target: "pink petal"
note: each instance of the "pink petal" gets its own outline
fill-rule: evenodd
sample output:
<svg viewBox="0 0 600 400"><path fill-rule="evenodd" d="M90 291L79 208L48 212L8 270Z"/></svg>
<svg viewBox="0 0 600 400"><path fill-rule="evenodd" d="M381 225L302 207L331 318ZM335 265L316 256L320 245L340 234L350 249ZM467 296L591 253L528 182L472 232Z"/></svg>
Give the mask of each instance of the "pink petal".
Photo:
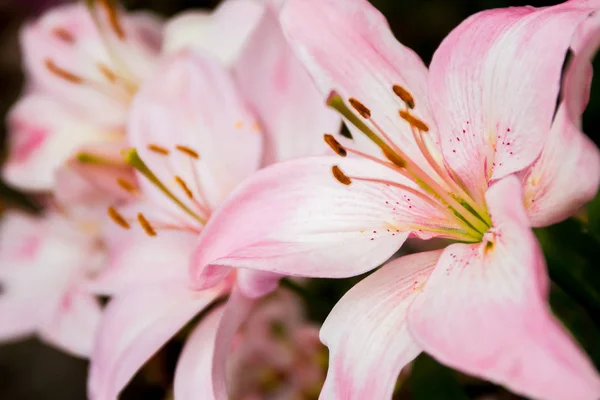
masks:
<svg viewBox="0 0 600 400"><path fill-rule="evenodd" d="M529 227L529 222L521 201L522 193L520 182L514 177L507 177L492 186L486 194L494 226L486 235L486 242L478 245L453 244L444 251L421 296L417 297L409 313L409 328L414 338L424 350L449 366L505 386L517 393L528 397L550 399L597 399L600 394L600 380L592 365L567 332L553 317L547 305L548 285L543 256L535 237Z"/></svg>
<svg viewBox="0 0 600 400"><path fill-rule="evenodd" d="M187 339L178 361L175 373L174 386L174 396L180 400L194 400L200 397L207 400L214 399L214 393L212 377L212 366L214 355L214 349L216 336L225 310L225 306L221 306L213 310L199 321L197 326Z"/></svg>
<svg viewBox="0 0 600 400"><path fill-rule="evenodd" d="M429 276L442 251L434 251L402 257L387 264L352 288L336 305L326 320L321 330L321 341L329 347L329 370L321 395L322 399L391 399L400 370L421 352L421 348L415 343L407 329L406 319L407 311Z"/></svg>
<svg viewBox="0 0 600 400"><path fill-rule="evenodd" d="M584 204L591 200L597 194L600 183L600 153L595 145L581 130L581 116L589 100L592 74L591 60L600 46L600 13L590 18L580 26L577 39L572 46L576 55L570 62L564 80L564 97L555 117L552 127L541 155L534 165L522 174L525 186L525 205L533 226L544 226L558 222L572 215Z"/></svg>
<svg viewBox="0 0 600 400"><path fill-rule="evenodd" d="M96 293L111 294L122 294L132 290L168 283L184 285L187 281L187 267L191 253L195 247L196 235L185 232L161 232L159 237L148 237L144 232L127 231L125 236L110 247L110 257L105 267L97 277L91 282L90 286Z"/></svg>
<svg viewBox="0 0 600 400"><path fill-rule="evenodd" d="M210 14L195 11L181 14L169 22L166 28L164 48L165 52L173 52L185 49L190 49L213 56L225 65L229 67L233 66L243 50L248 38L259 22L264 11L264 6L261 1L249 0L227 0L220 3L218 7Z"/></svg>
<svg viewBox="0 0 600 400"><path fill-rule="evenodd" d="M429 92L431 103L440 132L444 157L449 166L457 173L475 198L482 200L489 180L501 178L528 166L539 156L551 125L558 93L563 62L573 34L579 23L592 11L593 7L568 2L557 6L538 9L522 7L484 11L471 17L450 33L435 53L430 68Z"/></svg>
<svg viewBox="0 0 600 400"><path fill-rule="evenodd" d="M385 130L406 153L425 166L425 162L415 143L410 126L398 116L398 110L407 106L394 94L393 85L400 85L411 93L416 105L413 113L430 125L434 124L427 98L427 68L415 53L398 42L394 37L385 18L367 0L289 0L282 10L282 26L294 49L312 76L321 92L326 96L335 88L344 98L355 97L371 110L373 119ZM438 134L432 125L430 135L435 138ZM361 140L362 134L356 133L355 140Z"/></svg>
<svg viewBox="0 0 600 400"><path fill-rule="evenodd" d="M281 275L263 271L240 269L237 270L236 279L237 284L243 294L250 298L257 298L262 297L276 290L282 277Z"/></svg>
<svg viewBox="0 0 600 400"><path fill-rule="evenodd" d="M90 398L97 400L114 399L138 370L151 356L195 315L222 294L223 287L217 287L209 290L197 292L178 285L162 285L135 290L115 297L106 309L94 351L92 356L88 389Z"/></svg>
<svg viewBox="0 0 600 400"><path fill-rule="evenodd" d="M234 289L226 305L213 311L202 320L187 341L177 366L175 378L175 397L183 399L195 399L199 396L204 399L228 400L226 366L232 341L234 336L254 305L254 301L247 299Z"/></svg>
<svg viewBox="0 0 600 400"><path fill-rule="evenodd" d="M248 103L260 118L266 135L266 153L263 161L268 164L302 156L326 154L329 150L323 139L323 133L337 133L340 127L340 118L336 113L326 107L323 97L317 90L301 63L297 60L283 34L274 9L268 6L256 30L252 33L237 62L234 69L241 91Z"/></svg>
<svg viewBox="0 0 600 400"><path fill-rule="evenodd" d="M101 310L100 305L96 299L91 295L76 288L64 294L54 314L49 320L43 321L40 330L40 335L42 339L74 355L82 357L89 357L92 352L100 322L101 316Z"/></svg>
<svg viewBox="0 0 600 400"><path fill-rule="evenodd" d="M189 200L181 187L175 181L175 174L184 180L197 201L203 202L204 197L209 208L213 208L243 179L258 168L261 157L262 136L252 116L245 107L227 70L219 64L190 52L183 52L174 56L158 69L155 79L151 79L140 91L131 108L128 133L131 144L136 147L140 156L158 177L191 208L195 208L194 202ZM146 180L142 178L141 183L144 190L157 204L162 204L165 209L180 212L169 199ZM199 155L198 160L178 150L175 146L184 146L193 150ZM148 149L152 145L160 146L172 152L168 157Z"/></svg>
<svg viewBox="0 0 600 400"><path fill-rule="evenodd" d="M263 270L285 275L324 277L347 277L365 272L383 263L400 247L410 232L417 229L416 224L453 226L451 222L434 206L411 193L382 184L354 180L349 186L341 184L331 174L332 165L338 165L348 176L362 176L402 180L401 176L387 168L367 160L352 158L315 157L294 160L278 164L258 172L240 187L213 216L201 234L191 271L193 278L201 281L215 272L214 268L228 266Z"/></svg>
<svg viewBox="0 0 600 400"><path fill-rule="evenodd" d="M100 130L74 114L70 110L47 95L41 94L31 94L21 99L11 110L8 117L9 143L9 152L8 159L3 168L3 177L14 186L30 190L49 190L54 187L56 170L68 160L78 148L85 144L108 140L111 133Z"/></svg>

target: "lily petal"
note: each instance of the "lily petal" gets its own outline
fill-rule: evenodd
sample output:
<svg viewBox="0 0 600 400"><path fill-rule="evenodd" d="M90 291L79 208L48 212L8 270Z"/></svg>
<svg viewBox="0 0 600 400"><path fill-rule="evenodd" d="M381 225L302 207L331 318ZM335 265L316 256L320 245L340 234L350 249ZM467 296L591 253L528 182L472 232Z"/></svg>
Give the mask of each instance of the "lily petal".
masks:
<svg viewBox="0 0 600 400"><path fill-rule="evenodd" d="M523 7L492 10L481 12L467 19L446 37L434 55L430 66L429 85L430 102L440 131L440 137L445 161L456 173L477 201L482 201L490 180L496 180L527 167L539 156L551 126L560 84L560 79L565 56L576 28L594 9L591 5L568 2L557 6L537 9Z"/></svg>
<svg viewBox="0 0 600 400"><path fill-rule="evenodd" d="M151 286L167 283L185 285L187 278L187 271L186 267L197 240L196 235L185 232L162 232L158 238L149 237L142 232L127 231L128 235L110 248L110 258L108 264L95 279L91 282L89 287L97 293L112 295Z"/></svg>
<svg viewBox="0 0 600 400"><path fill-rule="evenodd" d="M421 352L421 348L415 343L407 329L406 318L408 310L414 299L421 291L442 251L434 251L402 257L390 262L363 280L344 295L331 312L324 323L320 335L322 342L329 347L330 358L328 374L319 399L391 399L400 370Z"/></svg>
<svg viewBox="0 0 600 400"><path fill-rule="evenodd" d="M30 190L48 190L53 189L55 182L55 172L81 145L107 140L111 133L101 130L75 115L64 106L47 95L41 94L31 94L20 100L11 110L8 117L9 143L9 157L3 168L3 176L6 181L17 187Z"/></svg>
<svg viewBox="0 0 600 400"><path fill-rule="evenodd" d="M527 397L550 399L596 399L600 394L600 380L591 363L562 326L554 319L547 305L548 283L543 256L533 233L521 201L522 195L521 184L516 177L510 176L493 185L486 194L494 226L486 235L485 242L478 245L454 244L445 249L424 289L424 293L416 298L409 312L409 328L414 338L423 349L447 365L473 375L507 386L510 390Z"/></svg>
<svg viewBox="0 0 600 400"><path fill-rule="evenodd" d="M215 269L224 266L264 270L284 275L323 277L347 277L365 272L383 263L400 247L411 231L420 229L417 225L434 227L438 224L449 227L454 226L444 212L413 193L385 184L355 180L349 186L338 182L332 175L332 166L336 165L350 177L375 177L403 182L402 176L383 166L368 160L352 158L314 157L288 161L263 169L244 182L217 211L203 230L191 268L192 278L202 285L202 281L215 273Z"/></svg>
<svg viewBox="0 0 600 400"><path fill-rule="evenodd" d="M371 111L372 117L394 140L396 144L424 168L429 168L418 149L409 124L398 116L399 109L406 109L406 104L394 93L393 86L398 84L411 94L415 107L411 112L430 125L434 124L427 98L427 68L415 52L397 42L384 16L365 0L289 0L283 7L281 18L283 28L292 46L324 95L328 96L332 90L337 90L344 98L355 97ZM356 133L355 140L362 146L368 143L361 133ZM437 140L436 128L431 125L429 135Z"/></svg>
<svg viewBox="0 0 600 400"><path fill-rule="evenodd" d="M180 357L175 376L175 395L177 399L196 399L200 394L202 399L228 400L226 366L233 338L253 307L255 302L242 296L238 289L234 288L230 297L225 305L216 309L202 319L188 339Z"/></svg>
<svg viewBox="0 0 600 400"><path fill-rule="evenodd" d="M98 335L98 339L91 360L90 374L88 387L90 399L105 400L114 399L146 361L196 314L217 298L223 292L221 287L199 292L192 291L178 285L162 285L137 290L115 297L107 307Z"/></svg>
<svg viewBox="0 0 600 400"><path fill-rule="evenodd" d="M241 180L260 167L262 136L256 126L255 121L244 105L227 70L218 63L188 51L176 54L157 70L156 79L150 79L140 90L131 107L128 135L131 143L148 166L171 190L193 209L195 201L203 202L204 197L210 209L214 208ZM166 196L145 179L140 179L143 190L152 200L175 213L182 213ZM176 175L185 182L195 199L190 200L186 193L176 181ZM166 155L152 151L152 146L159 146L173 154ZM182 147L191 151L179 151Z"/></svg>
<svg viewBox="0 0 600 400"><path fill-rule="evenodd" d="M540 157L533 166L521 174L525 187L525 206L533 226L546 226L560 221L572 215L584 204L591 200L597 194L600 183L600 153L597 147L581 130L581 116L589 100L592 74L591 61L600 46L600 13L581 24L576 41L572 45L575 55L570 61L564 80L564 98L558 110L544 148Z"/></svg>
<svg viewBox="0 0 600 400"><path fill-rule="evenodd" d="M257 26L264 11L264 6L261 1L251 0L227 0L220 3L218 7L210 14L199 12L187 12L177 16L167 24L164 46L164 51L170 53L185 49L191 49L198 52L212 55L226 66L230 67L234 65L243 49L251 33Z"/></svg>
<svg viewBox="0 0 600 400"><path fill-rule="evenodd" d="M235 75L241 91L248 103L260 118L266 137L264 163L269 164L302 156L319 155L326 154L329 150L323 139L323 133L328 132L333 134L339 131L341 122L339 116L325 105L323 97L317 90L301 63L297 60L283 34L274 7L267 7L258 27L250 36L234 68Z"/></svg>
<svg viewBox="0 0 600 400"><path fill-rule="evenodd" d="M220 306L212 311L200 320L197 326L187 339L178 361L175 373L174 384L174 396L179 400L193 400L200 398L208 400L214 399L214 393L212 377L212 366L213 362L215 341L219 327L225 310L225 306Z"/></svg>
<svg viewBox="0 0 600 400"><path fill-rule="evenodd" d="M49 320L43 321L39 334L42 339L74 355L87 358L91 355L100 323L102 313L100 305L93 295L87 293L79 288L75 287L63 295L57 308Z"/></svg>

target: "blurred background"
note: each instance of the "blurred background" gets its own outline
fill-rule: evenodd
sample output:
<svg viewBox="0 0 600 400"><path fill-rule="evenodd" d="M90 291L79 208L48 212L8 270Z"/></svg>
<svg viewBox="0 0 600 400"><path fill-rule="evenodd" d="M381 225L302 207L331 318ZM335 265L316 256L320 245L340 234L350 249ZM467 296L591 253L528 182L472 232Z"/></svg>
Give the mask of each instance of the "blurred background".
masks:
<svg viewBox="0 0 600 400"><path fill-rule="evenodd" d="M600 205L598 199L591 206L588 213L579 220L572 220L537 232L544 248L553 282L551 303L555 312L574 334L600 367L600 275L596 264L600 258L600 218ZM39 399L85 399L87 363L46 346L34 338L23 342L0 345L0 400ZM447 33L469 15L488 8L529 5L538 6L554 5L558 1L458 0L372 0L373 4L386 15L398 39L418 53L428 64L437 46ZM414 364L411 373L395 394L398 399L512 399L517 397L489 384L465 377L440 365L423 355ZM6 112L20 93L23 78L20 69L18 31L21 24L39 14L46 8L65 1L61 0L0 0L0 112L4 121ZM125 399L164 399L180 346L173 342L151 360L121 397ZM357 279L333 281L315 280L309 284L309 292L320 297L319 304L309 304L310 317L321 322L335 303ZM166 16L191 8L212 8L219 2L215 0L122 0L128 9L149 9ZM592 99L584 117L584 130L598 144L600 121L600 85L597 81L592 90ZM0 183L0 205L13 205L26 206L32 204L30 200ZM5 128L0 133L0 151L4 149Z"/></svg>

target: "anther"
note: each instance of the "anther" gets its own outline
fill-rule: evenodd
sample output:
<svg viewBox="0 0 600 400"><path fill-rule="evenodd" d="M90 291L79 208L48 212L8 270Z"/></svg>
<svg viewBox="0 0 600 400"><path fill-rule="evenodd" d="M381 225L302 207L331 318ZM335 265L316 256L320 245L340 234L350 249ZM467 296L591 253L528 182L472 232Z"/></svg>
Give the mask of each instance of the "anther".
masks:
<svg viewBox="0 0 600 400"><path fill-rule="evenodd" d="M125 32L120 22L117 8L114 3L114 0L97 0L104 8L107 14L109 22L113 30L119 39L124 40L125 38Z"/></svg>
<svg viewBox="0 0 600 400"><path fill-rule="evenodd" d="M325 142L329 145L334 152L340 156L344 157L347 156L347 152L343 146L335 139L333 135L329 134L325 134L324 137Z"/></svg>
<svg viewBox="0 0 600 400"><path fill-rule="evenodd" d="M237 129L241 129L244 125L244 122L242 121L237 121L235 124L235 128Z"/></svg>
<svg viewBox="0 0 600 400"><path fill-rule="evenodd" d="M158 154L164 155L168 155L170 153L169 150L161 146L154 144L150 144L147 146L148 150L149 150Z"/></svg>
<svg viewBox="0 0 600 400"><path fill-rule="evenodd" d="M395 84L394 86L393 84L393 90L396 95L411 109L414 109L415 105L414 99L409 91L406 90L406 89L399 85Z"/></svg>
<svg viewBox="0 0 600 400"><path fill-rule="evenodd" d="M117 178L117 181L118 185L126 191L130 193L136 193L137 191L137 189L134 184L133 184L127 180L122 178Z"/></svg>
<svg viewBox="0 0 600 400"><path fill-rule="evenodd" d="M57 66L52 59L46 58L45 63L46 68L52 73L63 79L75 84L81 84L85 81L83 78Z"/></svg>
<svg viewBox="0 0 600 400"><path fill-rule="evenodd" d="M193 199L194 197L192 192L189 188L185 181L180 177L179 176L175 176L175 181L182 189L185 193L188 198Z"/></svg>
<svg viewBox="0 0 600 400"><path fill-rule="evenodd" d="M125 229L130 229L130 225L120 213L113 207L109 207L107 210L109 217L118 225Z"/></svg>
<svg viewBox="0 0 600 400"><path fill-rule="evenodd" d="M68 44L73 44L75 41L75 37L69 32L65 29L61 27L56 27L52 32L57 38Z"/></svg>
<svg viewBox="0 0 600 400"><path fill-rule="evenodd" d="M412 126L417 129L423 132L428 132L429 128L425 123L418 118L414 116L408 112L403 110L399 110L399 115Z"/></svg>
<svg viewBox="0 0 600 400"><path fill-rule="evenodd" d="M138 213L137 218L140 225L147 235L152 237L156 236L156 232L155 230L150 223L144 216L142 213Z"/></svg>
<svg viewBox="0 0 600 400"><path fill-rule="evenodd" d="M332 173L336 180L345 185L350 185L352 182L350 178L346 175L343 172L336 164L332 168Z"/></svg>
<svg viewBox="0 0 600 400"><path fill-rule="evenodd" d="M103 63L98 63L97 66L98 70L102 73L105 78L112 83L114 83L117 81L117 77L116 73Z"/></svg>
<svg viewBox="0 0 600 400"><path fill-rule="evenodd" d="M349 101L351 105L363 118L367 119L371 117L371 112L366 106L356 99L354 98L350 98Z"/></svg>
<svg viewBox="0 0 600 400"><path fill-rule="evenodd" d="M177 145L176 148L179 151L195 159L199 159L199 154L194 150L186 146L181 145Z"/></svg>
<svg viewBox="0 0 600 400"><path fill-rule="evenodd" d="M381 149L383 153L386 158L395 165L401 168L405 168L407 164L405 160L403 159L396 153L386 147L385 147Z"/></svg>

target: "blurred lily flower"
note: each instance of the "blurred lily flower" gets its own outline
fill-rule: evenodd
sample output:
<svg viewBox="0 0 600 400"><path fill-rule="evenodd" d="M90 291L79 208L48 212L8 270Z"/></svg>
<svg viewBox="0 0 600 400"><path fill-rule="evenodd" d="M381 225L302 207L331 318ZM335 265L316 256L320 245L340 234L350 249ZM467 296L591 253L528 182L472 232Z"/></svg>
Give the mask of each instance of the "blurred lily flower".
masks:
<svg viewBox="0 0 600 400"><path fill-rule="evenodd" d="M126 162L138 171L139 188L131 182L120 181L121 186L139 200L126 206L109 208L109 215L117 227L126 229L105 234L112 256L107 268L92 285L100 292L115 295L107 309L92 360L89 387L90 397L96 399L114 399L140 367L167 341L197 314L221 297L230 295L225 306L207 322L202 319L197 329L208 333L195 336L212 357L186 357L186 368L176 373L176 398L199 398L226 398L226 362L231 341L258 298L276 289L280 275L250 271L234 272L210 288L195 286L187 271L192 257L218 258L240 244L227 237L218 237L199 254L193 252L198 236L226 196L243 180L267 163L327 151L320 138L321 132L339 130L340 118L324 106L320 95L287 44L275 15L276 9L267 4L256 2L261 9L260 19L233 66L225 63L216 54L188 47L177 49L167 55L152 77L143 84L131 106L128 123L128 138L133 148L125 153ZM231 1L232 6L247 7L247 2ZM191 375L187 372L189 368L203 373Z"/></svg>
<svg viewBox="0 0 600 400"><path fill-rule="evenodd" d="M3 168L3 175L7 182L24 189L38 191L56 190L56 174L71 159L69 167L76 168L80 176L95 175L97 170L84 168L88 164L116 169L117 176L124 165L118 153L125 143L124 127L129 105L139 86L151 73L159 53L162 40L162 23L155 17L146 13L126 14L110 0L90 1L87 7L82 3L62 5L49 10L37 20L26 25L21 32L21 45L27 82L25 94L14 106L8 115L9 141L9 157ZM69 191L74 185L68 185L57 189Z"/></svg>
<svg viewBox="0 0 600 400"><path fill-rule="evenodd" d="M42 217L29 216L19 212L9 211L3 217L0 223L0 282L2 289L0 296L0 341L16 340L36 333L42 340L75 356L86 357L91 353L101 314L100 305L93 295L84 290L85 283L103 264L104 252L92 227L76 223L55 212L49 212Z"/></svg>
<svg viewBox="0 0 600 400"><path fill-rule="evenodd" d="M420 238L444 237L459 241L443 250L408 256L391 262L360 283L343 298L326 321L320 335L330 350L330 367L321 398L390 398L399 370L423 350L456 369L503 385L525 396L552 399L596 399L600 393L600 378L591 363L546 306L549 286L544 259L530 226L545 226L570 216L597 192L600 179L600 156L597 148L580 132L579 118L587 102L591 77L590 58L598 42L589 38L589 32L597 32L598 16L589 17L599 7L590 1L569 1L554 7L497 9L475 14L451 32L436 51L429 72L415 53L395 41L384 18L365 0L289 0L282 13L283 26L293 46L333 108L340 112L351 126L353 146L326 134L325 140L340 158L318 157L293 160L260 171L242 185L213 216L200 235L198 255L219 236L239 243L235 250L217 260L198 256L190 272L200 287L212 287L234 267L290 275L337 278L361 274L389 259L411 234ZM565 76L563 97L555 115L564 58L570 46L576 55Z"/></svg>

